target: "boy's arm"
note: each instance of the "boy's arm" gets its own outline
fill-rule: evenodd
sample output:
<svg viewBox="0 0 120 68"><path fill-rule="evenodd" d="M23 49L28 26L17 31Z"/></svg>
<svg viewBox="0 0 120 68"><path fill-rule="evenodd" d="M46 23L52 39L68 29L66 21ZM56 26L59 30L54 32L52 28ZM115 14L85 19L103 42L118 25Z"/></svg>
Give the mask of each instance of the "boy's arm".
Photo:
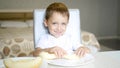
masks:
<svg viewBox="0 0 120 68"><path fill-rule="evenodd" d="M49 52L50 48L43 49L39 47L34 49L36 50L33 52L33 56L36 56L34 57L38 56L39 56L39 55L42 51Z"/></svg>
<svg viewBox="0 0 120 68"><path fill-rule="evenodd" d="M51 54L55 54L58 58L60 58L67 53L66 52L66 51L60 47L56 46L55 47L47 48L43 49L39 47L35 49L34 53L33 51L33 56L40 56L38 55L42 52L47 52Z"/></svg>
<svg viewBox="0 0 120 68"><path fill-rule="evenodd" d="M41 48L35 48L34 53L33 51L33 56L37 57L38 56L39 56L40 51L41 53Z"/></svg>

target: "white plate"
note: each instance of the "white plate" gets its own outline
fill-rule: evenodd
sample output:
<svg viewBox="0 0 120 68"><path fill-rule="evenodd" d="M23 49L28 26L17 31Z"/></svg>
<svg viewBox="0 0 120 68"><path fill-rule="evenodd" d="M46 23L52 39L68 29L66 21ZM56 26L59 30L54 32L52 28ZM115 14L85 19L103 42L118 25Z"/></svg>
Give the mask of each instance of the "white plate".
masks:
<svg viewBox="0 0 120 68"><path fill-rule="evenodd" d="M49 64L61 66L77 66L84 65L90 63L94 61L94 57L90 54L86 54L86 55L78 60L73 60L59 59L49 60L47 61L48 63Z"/></svg>

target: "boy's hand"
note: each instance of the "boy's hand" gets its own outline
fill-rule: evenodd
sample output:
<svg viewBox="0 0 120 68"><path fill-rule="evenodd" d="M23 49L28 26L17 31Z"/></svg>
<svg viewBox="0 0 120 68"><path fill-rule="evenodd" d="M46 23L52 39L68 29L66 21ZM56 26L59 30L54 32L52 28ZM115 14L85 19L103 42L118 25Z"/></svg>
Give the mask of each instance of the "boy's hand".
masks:
<svg viewBox="0 0 120 68"><path fill-rule="evenodd" d="M62 58L66 53L66 51L60 47L56 46L54 47L53 47L49 49L49 53L54 53L57 57L58 58Z"/></svg>
<svg viewBox="0 0 120 68"><path fill-rule="evenodd" d="M75 52L75 54L81 57L83 57L85 54L90 52L90 49L86 47L82 46L83 47L79 47Z"/></svg>
<svg viewBox="0 0 120 68"><path fill-rule="evenodd" d="M39 54L41 50L41 48L36 48L34 52L33 50L33 56L35 56L35 57L39 56Z"/></svg>

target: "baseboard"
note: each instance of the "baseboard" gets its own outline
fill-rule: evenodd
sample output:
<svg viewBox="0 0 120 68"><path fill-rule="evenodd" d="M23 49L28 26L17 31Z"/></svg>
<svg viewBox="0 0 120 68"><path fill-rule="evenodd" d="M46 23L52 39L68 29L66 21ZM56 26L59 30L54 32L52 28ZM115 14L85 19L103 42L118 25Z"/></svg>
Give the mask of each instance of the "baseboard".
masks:
<svg viewBox="0 0 120 68"><path fill-rule="evenodd" d="M120 40L120 36L118 36L119 41Z"/></svg>
<svg viewBox="0 0 120 68"><path fill-rule="evenodd" d="M107 36L105 37L99 37L96 39L100 40L104 40L107 39L105 40L110 39L119 39L120 41L120 36Z"/></svg>
<svg viewBox="0 0 120 68"><path fill-rule="evenodd" d="M100 44L101 45L102 45L109 48L116 50L120 50L120 45L119 47L120 43L120 36L111 36L107 37L100 37L98 40L98 41Z"/></svg>

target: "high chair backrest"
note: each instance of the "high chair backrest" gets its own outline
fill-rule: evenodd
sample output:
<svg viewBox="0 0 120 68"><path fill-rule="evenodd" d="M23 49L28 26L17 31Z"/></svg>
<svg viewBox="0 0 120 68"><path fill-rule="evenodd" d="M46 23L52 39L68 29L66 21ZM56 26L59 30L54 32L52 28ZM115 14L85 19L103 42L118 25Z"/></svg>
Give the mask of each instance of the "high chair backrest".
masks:
<svg viewBox="0 0 120 68"><path fill-rule="evenodd" d="M81 42L80 26L80 14L79 9L69 9L70 16L69 21L66 32L66 34L72 37L73 41L80 41ZM38 42L42 35L46 34L47 33L48 33L47 29L45 28L43 23L44 21L45 9L35 9L34 12L34 42L36 46Z"/></svg>

